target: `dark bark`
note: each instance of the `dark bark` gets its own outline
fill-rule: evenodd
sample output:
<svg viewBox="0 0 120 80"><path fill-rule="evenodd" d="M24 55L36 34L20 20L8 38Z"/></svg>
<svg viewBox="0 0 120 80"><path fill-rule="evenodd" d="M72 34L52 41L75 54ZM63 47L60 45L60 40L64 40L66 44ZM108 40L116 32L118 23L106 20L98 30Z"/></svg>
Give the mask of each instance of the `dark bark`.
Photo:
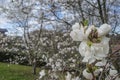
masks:
<svg viewBox="0 0 120 80"><path fill-rule="evenodd" d="M99 12L102 23L105 23L104 19L103 14L102 6L100 0L97 0L98 4Z"/></svg>
<svg viewBox="0 0 120 80"><path fill-rule="evenodd" d="M106 5L106 0L103 0L103 5L104 17L104 22L107 23L108 22L108 18Z"/></svg>
<svg viewBox="0 0 120 80"><path fill-rule="evenodd" d="M35 58L33 61L33 74L36 75L36 70L37 62Z"/></svg>

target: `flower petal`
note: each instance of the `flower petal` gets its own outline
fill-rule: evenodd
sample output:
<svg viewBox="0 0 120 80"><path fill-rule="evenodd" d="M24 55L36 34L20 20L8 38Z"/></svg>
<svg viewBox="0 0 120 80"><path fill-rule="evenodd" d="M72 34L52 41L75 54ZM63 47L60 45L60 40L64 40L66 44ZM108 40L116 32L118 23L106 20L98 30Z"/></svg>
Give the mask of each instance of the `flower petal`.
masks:
<svg viewBox="0 0 120 80"><path fill-rule="evenodd" d="M85 56L86 51L90 50L89 49L89 48L86 43L85 41L82 41L80 45L79 46L79 54L80 52L81 56Z"/></svg>
<svg viewBox="0 0 120 80"><path fill-rule="evenodd" d="M79 29L80 31L80 27L79 23L75 23L72 27L73 30Z"/></svg>
<svg viewBox="0 0 120 80"><path fill-rule="evenodd" d="M86 69L83 71L83 75L86 79L91 80L93 79L93 77L91 73L88 73Z"/></svg>
<svg viewBox="0 0 120 80"><path fill-rule="evenodd" d="M103 38L101 43L102 43L104 47L103 50L104 52L102 53L107 54L109 53L109 42L110 38L104 37Z"/></svg>
<svg viewBox="0 0 120 80"><path fill-rule="evenodd" d="M72 31L71 31L70 35L74 41L82 41L84 38L84 34L80 31L82 30L74 30Z"/></svg>
<svg viewBox="0 0 120 80"><path fill-rule="evenodd" d="M102 61L96 63L95 66L105 66L107 61L108 60L103 59Z"/></svg>
<svg viewBox="0 0 120 80"><path fill-rule="evenodd" d="M99 38L101 36L103 36L109 33L111 29L112 29L110 25L106 24L103 24L103 26L102 24L98 30L98 34Z"/></svg>
<svg viewBox="0 0 120 80"><path fill-rule="evenodd" d="M117 70L113 70L111 68L109 74L112 76L116 75L118 73Z"/></svg>
<svg viewBox="0 0 120 80"><path fill-rule="evenodd" d="M96 28L95 27L94 25L90 26L89 26L85 33L86 35L86 37L88 37L92 30Z"/></svg>

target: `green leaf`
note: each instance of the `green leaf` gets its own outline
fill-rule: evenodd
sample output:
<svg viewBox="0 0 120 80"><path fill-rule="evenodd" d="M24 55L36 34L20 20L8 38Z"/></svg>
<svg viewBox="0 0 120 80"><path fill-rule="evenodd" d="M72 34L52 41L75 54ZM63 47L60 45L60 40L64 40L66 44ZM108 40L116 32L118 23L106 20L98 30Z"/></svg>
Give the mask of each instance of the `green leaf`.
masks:
<svg viewBox="0 0 120 80"><path fill-rule="evenodd" d="M84 26L88 26L88 20L84 20L83 23Z"/></svg>

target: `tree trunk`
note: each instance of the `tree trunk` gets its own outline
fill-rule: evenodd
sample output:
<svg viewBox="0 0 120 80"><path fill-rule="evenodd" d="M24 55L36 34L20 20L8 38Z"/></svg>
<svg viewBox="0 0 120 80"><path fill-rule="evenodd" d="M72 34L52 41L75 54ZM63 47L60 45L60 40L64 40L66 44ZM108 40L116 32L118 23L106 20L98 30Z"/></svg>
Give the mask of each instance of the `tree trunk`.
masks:
<svg viewBox="0 0 120 80"><path fill-rule="evenodd" d="M35 58L33 61L33 74L36 75L36 67L37 63Z"/></svg>

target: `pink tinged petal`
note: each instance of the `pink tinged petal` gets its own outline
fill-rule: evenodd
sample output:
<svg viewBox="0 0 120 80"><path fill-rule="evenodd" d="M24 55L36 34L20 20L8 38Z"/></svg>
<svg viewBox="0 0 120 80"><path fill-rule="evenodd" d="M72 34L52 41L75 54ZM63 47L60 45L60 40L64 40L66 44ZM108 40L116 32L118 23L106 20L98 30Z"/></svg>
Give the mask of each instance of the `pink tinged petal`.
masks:
<svg viewBox="0 0 120 80"><path fill-rule="evenodd" d="M103 26L102 24L98 30L98 34L99 38L100 36L104 36L110 32L112 28L111 27L111 26L107 24L103 24Z"/></svg>

